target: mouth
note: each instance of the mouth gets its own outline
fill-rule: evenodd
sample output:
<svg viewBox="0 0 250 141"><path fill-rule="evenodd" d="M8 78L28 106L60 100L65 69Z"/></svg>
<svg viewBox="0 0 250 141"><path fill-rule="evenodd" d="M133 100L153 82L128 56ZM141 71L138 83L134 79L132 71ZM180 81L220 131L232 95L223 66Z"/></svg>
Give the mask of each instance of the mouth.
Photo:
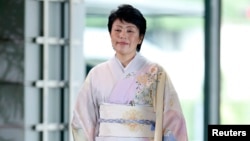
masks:
<svg viewBox="0 0 250 141"><path fill-rule="evenodd" d="M117 44L122 45L128 45L128 43L124 42L117 42Z"/></svg>

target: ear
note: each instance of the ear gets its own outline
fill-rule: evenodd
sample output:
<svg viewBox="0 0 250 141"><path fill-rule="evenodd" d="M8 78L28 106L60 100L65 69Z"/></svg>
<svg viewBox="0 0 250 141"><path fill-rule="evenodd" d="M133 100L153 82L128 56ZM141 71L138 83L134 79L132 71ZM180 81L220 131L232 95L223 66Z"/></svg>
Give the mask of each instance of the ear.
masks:
<svg viewBox="0 0 250 141"><path fill-rule="evenodd" d="M141 35L139 41L138 45L139 44L141 44L144 38L144 35Z"/></svg>

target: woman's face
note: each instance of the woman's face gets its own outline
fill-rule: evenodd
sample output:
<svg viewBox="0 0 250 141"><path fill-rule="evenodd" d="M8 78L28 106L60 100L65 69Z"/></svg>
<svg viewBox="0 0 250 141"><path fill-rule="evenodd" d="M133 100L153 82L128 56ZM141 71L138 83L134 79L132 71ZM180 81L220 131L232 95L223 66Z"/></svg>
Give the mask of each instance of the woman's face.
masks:
<svg viewBox="0 0 250 141"><path fill-rule="evenodd" d="M113 24L112 27L110 35L112 44L113 47L116 52L117 55L126 56L124 55L130 56L134 56L136 52L137 45L141 43L143 37L139 35L139 29L134 24L119 20L120 19L116 19Z"/></svg>

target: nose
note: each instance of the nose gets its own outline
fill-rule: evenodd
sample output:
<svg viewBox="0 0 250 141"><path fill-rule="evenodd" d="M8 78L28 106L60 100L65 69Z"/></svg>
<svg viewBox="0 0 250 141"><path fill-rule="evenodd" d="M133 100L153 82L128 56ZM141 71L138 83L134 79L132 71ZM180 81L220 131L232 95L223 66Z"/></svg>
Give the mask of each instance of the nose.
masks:
<svg viewBox="0 0 250 141"><path fill-rule="evenodd" d="M126 36L126 31L122 30L121 31L119 35L119 36L121 39L125 39L127 35Z"/></svg>

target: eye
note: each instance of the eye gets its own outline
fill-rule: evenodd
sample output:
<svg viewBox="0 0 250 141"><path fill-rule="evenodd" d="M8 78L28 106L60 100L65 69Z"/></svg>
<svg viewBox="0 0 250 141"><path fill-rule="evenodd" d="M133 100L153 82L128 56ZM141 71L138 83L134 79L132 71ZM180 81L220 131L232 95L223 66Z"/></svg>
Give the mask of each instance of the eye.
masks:
<svg viewBox="0 0 250 141"><path fill-rule="evenodd" d="M136 32L136 29L134 28L128 28L127 31L128 33L132 33Z"/></svg>
<svg viewBox="0 0 250 141"><path fill-rule="evenodd" d="M114 29L114 31L118 32L122 32L121 31L120 29Z"/></svg>

